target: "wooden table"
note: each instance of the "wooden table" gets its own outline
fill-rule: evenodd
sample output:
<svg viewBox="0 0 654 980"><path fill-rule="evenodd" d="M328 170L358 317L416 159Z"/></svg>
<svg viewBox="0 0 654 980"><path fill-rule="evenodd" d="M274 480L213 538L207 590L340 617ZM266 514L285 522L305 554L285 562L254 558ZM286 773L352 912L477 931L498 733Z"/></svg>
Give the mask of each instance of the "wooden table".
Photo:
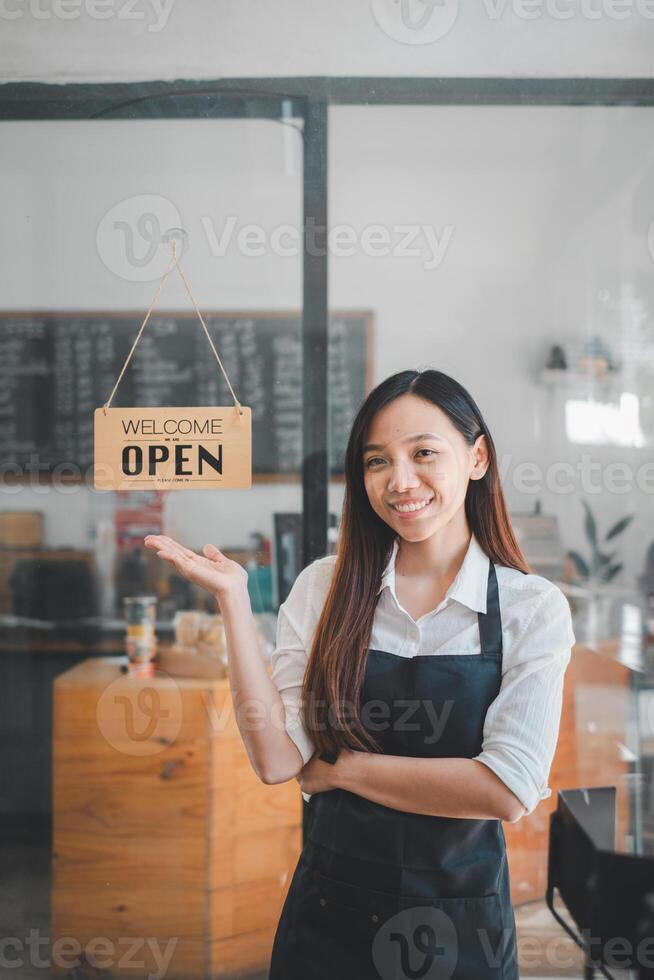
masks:
<svg viewBox="0 0 654 980"><path fill-rule="evenodd" d="M252 770L235 721L228 681L173 678L163 675L140 681L121 673L118 658L90 658L59 676L54 683L53 746L53 855L52 940L74 936L89 961L98 949L89 943L104 936L96 963L112 976L145 976L159 970L153 947L161 959L172 953L166 980L241 976L266 969L284 895L301 848L301 796L296 780L270 787L260 782ZM67 973L56 963L51 951L54 973Z"/></svg>

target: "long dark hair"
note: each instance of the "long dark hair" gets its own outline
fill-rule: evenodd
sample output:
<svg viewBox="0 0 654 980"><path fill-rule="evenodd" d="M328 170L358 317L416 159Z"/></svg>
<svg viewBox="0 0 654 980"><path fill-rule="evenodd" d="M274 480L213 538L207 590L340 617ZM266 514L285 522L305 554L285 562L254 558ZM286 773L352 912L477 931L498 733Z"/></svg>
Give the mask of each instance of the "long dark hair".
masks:
<svg viewBox="0 0 654 980"><path fill-rule="evenodd" d="M482 433L487 439L489 465L483 478L469 481L464 504L468 525L492 562L528 573L530 569L516 541L502 489L494 443L476 402L461 384L442 372L430 369L422 371L405 370L388 378L373 389L362 404L353 423L345 455L345 492L336 561L330 587L316 628L304 678L302 695L304 723L318 753L346 748L369 750L378 747L359 719L359 700L381 577L392 553L395 531L373 511L364 485L363 450L374 415L395 399L409 392L435 404L445 413L470 447Z"/></svg>

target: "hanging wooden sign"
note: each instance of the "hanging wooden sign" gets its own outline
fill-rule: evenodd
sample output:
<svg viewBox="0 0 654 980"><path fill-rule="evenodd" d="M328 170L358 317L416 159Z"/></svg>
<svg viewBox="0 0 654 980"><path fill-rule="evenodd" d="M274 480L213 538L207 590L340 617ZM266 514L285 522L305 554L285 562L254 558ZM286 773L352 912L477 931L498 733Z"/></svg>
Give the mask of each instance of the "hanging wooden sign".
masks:
<svg viewBox="0 0 654 980"><path fill-rule="evenodd" d="M164 274L107 402L94 412L94 488L102 490L246 489L252 486L251 409L239 403L189 286L177 260L176 243L172 238L173 262ZM234 401L234 407L135 407L110 409L110 404L153 310L160 291L174 266L178 270Z"/></svg>
<svg viewBox="0 0 654 980"><path fill-rule="evenodd" d="M251 487L251 410L243 406L225 407L157 408L97 408L94 414L94 487L103 490L247 489Z"/></svg>

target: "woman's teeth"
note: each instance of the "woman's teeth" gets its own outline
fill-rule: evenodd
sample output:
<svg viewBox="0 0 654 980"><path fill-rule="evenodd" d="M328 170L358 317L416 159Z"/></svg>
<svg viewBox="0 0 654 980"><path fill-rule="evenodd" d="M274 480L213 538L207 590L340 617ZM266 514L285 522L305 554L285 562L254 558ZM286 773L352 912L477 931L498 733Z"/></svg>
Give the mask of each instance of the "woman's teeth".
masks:
<svg viewBox="0 0 654 980"><path fill-rule="evenodd" d="M394 509L401 513L406 513L423 509L425 507L432 501L428 500L423 502L414 504L392 505Z"/></svg>

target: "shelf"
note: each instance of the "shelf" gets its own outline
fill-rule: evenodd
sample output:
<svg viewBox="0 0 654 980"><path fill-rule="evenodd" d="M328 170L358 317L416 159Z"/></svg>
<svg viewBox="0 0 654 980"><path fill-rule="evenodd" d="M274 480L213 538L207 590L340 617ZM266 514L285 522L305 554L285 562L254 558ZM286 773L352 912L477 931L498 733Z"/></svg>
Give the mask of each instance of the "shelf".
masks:
<svg viewBox="0 0 654 980"><path fill-rule="evenodd" d="M552 369L544 368L539 372L538 379L539 384L550 389L606 389L611 387L615 384L624 384L627 378L621 371L612 371L600 376L582 373L571 369Z"/></svg>

